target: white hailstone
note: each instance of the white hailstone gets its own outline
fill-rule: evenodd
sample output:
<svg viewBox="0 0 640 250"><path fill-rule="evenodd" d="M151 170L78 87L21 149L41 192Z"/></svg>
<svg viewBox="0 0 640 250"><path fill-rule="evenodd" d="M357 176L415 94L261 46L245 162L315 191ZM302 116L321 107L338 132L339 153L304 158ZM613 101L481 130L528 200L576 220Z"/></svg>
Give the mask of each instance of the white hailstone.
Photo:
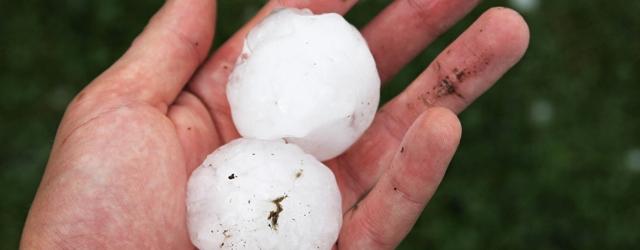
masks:
<svg viewBox="0 0 640 250"><path fill-rule="evenodd" d="M227 96L230 106L233 120L239 132L243 137L264 139L285 139L296 144L320 160L327 160L340 154L350 147L362 134L371 123L378 107L380 82L374 59L364 39L356 28L351 25L336 13L313 15L309 10L281 9L268 16L250 32L246 38L243 50L229 79L227 87Z"/></svg>
<svg viewBox="0 0 640 250"><path fill-rule="evenodd" d="M342 221L341 198L333 173L314 157L305 153L298 147L280 140L263 140L239 138L221 147L207 157L203 164L194 171L188 182L187 198L188 228L192 243L200 249L330 249L337 240Z"/></svg>

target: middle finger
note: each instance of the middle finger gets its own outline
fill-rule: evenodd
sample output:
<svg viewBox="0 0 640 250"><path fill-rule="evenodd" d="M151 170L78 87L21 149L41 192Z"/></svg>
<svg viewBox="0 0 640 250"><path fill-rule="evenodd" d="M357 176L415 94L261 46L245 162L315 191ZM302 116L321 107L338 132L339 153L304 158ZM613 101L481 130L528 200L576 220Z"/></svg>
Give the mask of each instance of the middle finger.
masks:
<svg viewBox="0 0 640 250"><path fill-rule="evenodd" d="M514 11L503 8L495 8L486 12L442 53L437 58L405 91L385 105L377 114L372 125L363 136L349 151L332 163L343 194L343 208L349 208L376 182L378 178L388 167L394 153L406 131L420 113L430 107L444 107L458 113L486 90L522 57L528 45L529 34L527 26L521 16Z"/></svg>
<svg viewBox="0 0 640 250"><path fill-rule="evenodd" d="M376 61L380 77L383 83L387 81L392 77L435 39L449 28L476 6L479 0L403 0L394 1L364 27L362 33L367 41Z"/></svg>

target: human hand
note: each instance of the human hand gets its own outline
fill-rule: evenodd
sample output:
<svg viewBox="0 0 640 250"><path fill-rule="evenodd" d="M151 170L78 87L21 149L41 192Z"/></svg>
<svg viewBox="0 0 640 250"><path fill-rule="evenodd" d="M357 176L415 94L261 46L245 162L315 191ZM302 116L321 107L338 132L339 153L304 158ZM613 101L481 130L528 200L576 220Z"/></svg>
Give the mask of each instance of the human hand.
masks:
<svg viewBox="0 0 640 250"><path fill-rule="evenodd" d="M231 119L225 95L225 84L241 48L244 36L253 25L278 6L306 7L315 12L345 12L356 2L349 0L306 1L301 0L271 1L244 27L207 59L213 36L215 17L215 2L210 0L169 0L153 18L125 55L78 94L70 104L60 125L47 167L24 228L22 248L46 249L56 247L85 248L192 248L186 229L185 189L189 175L211 151L238 136ZM488 11L454 42L401 94L381 108L372 125L361 139L347 153L325 163L334 171L343 197L344 223L336 248L375 249L393 248L405 237L438 185L457 146L460 136L460 124L453 112L460 112L487 89L521 57L528 45L528 29L521 17L511 10L496 8ZM475 6L477 0L408 0L393 2L362 30L374 55L382 81L387 80L439 35Z"/></svg>

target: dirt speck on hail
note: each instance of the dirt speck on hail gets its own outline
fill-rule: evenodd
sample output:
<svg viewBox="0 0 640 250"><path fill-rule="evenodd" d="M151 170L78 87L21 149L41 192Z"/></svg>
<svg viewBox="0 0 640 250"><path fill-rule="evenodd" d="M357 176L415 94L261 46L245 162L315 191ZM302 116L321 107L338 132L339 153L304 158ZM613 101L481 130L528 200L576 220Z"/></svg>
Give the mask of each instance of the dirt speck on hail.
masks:
<svg viewBox="0 0 640 250"><path fill-rule="evenodd" d="M342 222L341 199L339 191L334 175L327 167L310 155L305 153L295 144L287 144L282 140L264 140L240 138L230 142L209 155L201 166L194 171L188 183L187 198L188 227L192 242L200 249L212 249L237 247L241 246L245 249L310 249L318 246L322 249L330 249L337 239ZM279 157L272 157L270 153L275 153Z"/></svg>

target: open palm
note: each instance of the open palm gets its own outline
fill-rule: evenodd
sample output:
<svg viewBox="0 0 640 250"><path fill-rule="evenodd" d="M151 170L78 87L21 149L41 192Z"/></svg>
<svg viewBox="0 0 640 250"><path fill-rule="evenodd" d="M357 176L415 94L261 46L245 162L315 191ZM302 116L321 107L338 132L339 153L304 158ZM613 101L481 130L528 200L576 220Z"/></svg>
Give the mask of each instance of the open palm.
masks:
<svg viewBox="0 0 640 250"><path fill-rule="evenodd" d="M213 36L215 17L215 2L210 0L168 0L122 58L79 93L69 106L59 128L45 173L28 217L22 240L23 248L47 249L52 247L95 248L191 248L185 224L185 189L189 175L211 151L238 136L231 119L225 93L225 85L248 30L273 9L281 6L304 7L316 12L346 12L356 1L350 0L306 1L270 1L250 22L207 59ZM393 248L404 238L436 189L458 144L461 128L454 112L460 112L519 60L528 45L528 28L518 13L502 8L495 8L488 11L442 53L404 92L380 109L372 125L361 139L346 153L326 163L335 173L343 197L344 223L336 248L375 249ZM381 78L384 83L432 41L476 5L476 0L405 0L393 2L362 30L375 57Z"/></svg>

